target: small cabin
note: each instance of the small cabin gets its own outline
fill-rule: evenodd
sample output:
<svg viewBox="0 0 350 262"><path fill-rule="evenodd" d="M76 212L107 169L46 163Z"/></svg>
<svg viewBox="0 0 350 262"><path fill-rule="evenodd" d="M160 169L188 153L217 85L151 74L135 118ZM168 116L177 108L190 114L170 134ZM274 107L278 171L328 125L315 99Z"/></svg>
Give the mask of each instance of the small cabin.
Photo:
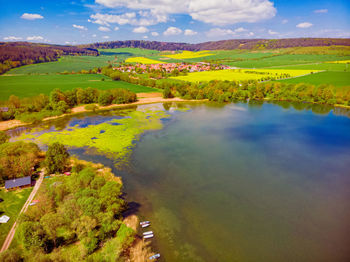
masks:
<svg viewBox="0 0 350 262"><path fill-rule="evenodd" d="M29 176L25 177L8 180L5 181L5 189L8 190L12 190L29 187L31 186L31 176Z"/></svg>

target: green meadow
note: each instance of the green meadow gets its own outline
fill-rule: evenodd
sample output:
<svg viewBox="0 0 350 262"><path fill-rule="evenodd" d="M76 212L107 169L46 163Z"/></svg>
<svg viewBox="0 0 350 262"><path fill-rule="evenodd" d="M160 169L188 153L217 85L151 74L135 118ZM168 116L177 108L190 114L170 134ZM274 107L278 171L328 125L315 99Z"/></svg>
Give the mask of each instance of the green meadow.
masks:
<svg viewBox="0 0 350 262"><path fill-rule="evenodd" d="M29 195L32 189L33 188L25 188L27 189L6 192L4 189L0 189L0 198L4 200L0 204L0 211L1 215L6 215L10 217L10 219L7 223L1 224L0 225L0 245L1 247L6 237L13 224L17 218L18 215Z"/></svg>
<svg viewBox="0 0 350 262"><path fill-rule="evenodd" d="M49 94L54 89L58 88L63 91L78 88L85 88L90 87L104 90L116 88L124 88L136 93L151 92L159 91L158 89L137 85L121 81L114 81L106 76L98 74L85 74L63 75L56 74L54 75L38 75L0 76L0 100L8 99L10 95L15 95L22 98L25 97L31 97L40 94Z"/></svg>
<svg viewBox="0 0 350 262"><path fill-rule="evenodd" d="M327 71L325 72L321 72L316 74L312 74L305 76L290 79L280 80L279 79L280 82L291 83L295 84L298 83L307 83L316 85L327 84L331 84L338 88L345 88L349 90L350 90L350 72L341 72L331 71Z"/></svg>

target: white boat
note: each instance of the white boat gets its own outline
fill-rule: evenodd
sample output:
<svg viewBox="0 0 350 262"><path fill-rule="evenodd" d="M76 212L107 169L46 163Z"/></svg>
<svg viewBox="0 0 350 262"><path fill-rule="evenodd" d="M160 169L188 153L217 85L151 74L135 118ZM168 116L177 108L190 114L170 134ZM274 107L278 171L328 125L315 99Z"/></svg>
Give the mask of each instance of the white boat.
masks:
<svg viewBox="0 0 350 262"><path fill-rule="evenodd" d="M150 224L150 221L143 221L139 223L141 224L139 225Z"/></svg>
<svg viewBox="0 0 350 262"><path fill-rule="evenodd" d="M159 253L154 255L148 258L151 260L156 259L160 257L160 254Z"/></svg>
<svg viewBox="0 0 350 262"><path fill-rule="evenodd" d="M145 239L153 238L154 235L152 234L147 235L143 236L144 240Z"/></svg>
<svg viewBox="0 0 350 262"><path fill-rule="evenodd" d="M146 235L153 234L153 231L146 231L148 232L144 232L143 235Z"/></svg>
<svg viewBox="0 0 350 262"><path fill-rule="evenodd" d="M140 226L143 228L145 228L151 225L149 224L144 224Z"/></svg>

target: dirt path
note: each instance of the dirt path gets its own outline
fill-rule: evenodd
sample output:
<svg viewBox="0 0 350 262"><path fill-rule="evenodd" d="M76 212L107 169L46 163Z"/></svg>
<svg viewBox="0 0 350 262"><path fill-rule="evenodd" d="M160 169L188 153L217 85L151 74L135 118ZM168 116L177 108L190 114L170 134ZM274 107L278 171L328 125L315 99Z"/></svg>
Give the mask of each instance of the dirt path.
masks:
<svg viewBox="0 0 350 262"><path fill-rule="evenodd" d="M45 172L41 171L39 179L37 180L35 185L32 191L27 200L23 206L18 216L18 218L20 214L26 212L30 203L31 203L34 197L38 190L39 189L44 177L44 173ZM17 221L15 221L5 240L1 249L0 252L6 251L9 247L12 241L16 231L17 227Z"/></svg>
<svg viewBox="0 0 350 262"><path fill-rule="evenodd" d="M127 107L135 105L139 105L156 103L169 102L202 102L205 100L185 100L177 97L168 99L163 98L161 93L138 93L138 101L136 102L125 104L114 104L107 106L98 106L97 110L107 110L115 108L120 108ZM6 121L0 121L0 131L3 131L23 126L30 125L30 123L25 123L19 120L10 120ZM75 107L71 109L71 113L60 115L61 116L47 117L41 121L47 121L60 118L66 116L92 111L85 109L86 104L81 106Z"/></svg>

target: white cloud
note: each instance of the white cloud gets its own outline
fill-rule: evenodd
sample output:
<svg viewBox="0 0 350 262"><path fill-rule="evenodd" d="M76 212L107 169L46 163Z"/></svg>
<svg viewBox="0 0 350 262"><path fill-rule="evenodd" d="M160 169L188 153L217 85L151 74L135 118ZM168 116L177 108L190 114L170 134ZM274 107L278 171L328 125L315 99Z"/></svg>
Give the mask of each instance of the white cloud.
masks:
<svg viewBox="0 0 350 262"><path fill-rule="evenodd" d="M120 28L116 26L115 28L114 26L114 31L118 31L119 29Z"/></svg>
<svg viewBox="0 0 350 262"><path fill-rule="evenodd" d="M239 28L235 29L234 32L236 33L245 32L248 30L242 27Z"/></svg>
<svg viewBox="0 0 350 262"><path fill-rule="evenodd" d="M31 41L41 41L45 39L41 36L28 36L26 39L26 40Z"/></svg>
<svg viewBox="0 0 350 262"><path fill-rule="evenodd" d="M268 31L268 34L272 35L276 35L279 33L274 31L273 32L270 28Z"/></svg>
<svg viewBox="0 0 350 262"><path fill-rule="evenodd" d="M94 37L94 38L98 36L95 34L93 34L92 37Z"/></svg>
<svg viewBox="0 0 350 262"><path fill-rule="evenodd" d="M167 36L172 35L178 35L182 33L182 30L178 28L174 27L168 27L166 31L163 32L163 35Z"/></svg>
<svg viewBox="0 0 350 262"><path fill-rule="evenodd" d="M72 26L75 28L76 28L80 30L85 30L86 32L87 28L85 26L73 24Z"/></svg>
<svg viewBox="0 0 350 262"><path fill-rule="evenodd" d="M148 36L146 35L142 37L145 39L148 39Z"/></svg>
<svg viewBox="0 0 350 262"><path fill-rule="evenodd" d="M145 33L149 31L148 28L147 28L143 26L139 26L141 27L137 27L132 30L132 32L137 33Z"/></svg>
<svg viewBox="0 0 350 262"><path fill-rule="evenodd" d="M103 32L107 32L111 31L110 28L102 26L101 25L98 29L98 30Z"/></svg>
<svg viewBox="0 0 350 262"><path fill-rule="evenodd" d="M2 38L7 41L15 41L22 40L22 37L10 36Z"/></svg>
<svg viewBox="0 0 350 262"><path fill-rule="evenodd" d="M175 1L163 0L95 0L96 3L111 8L116 8L125 7L137 10L150 10L150 12L156 13L166 18L167 14L186 14L191 15L192 19L217 25L222 25L233 24L243 22L256 22L274 17L277 11L276 10L273 3L269 0L251 0L247 1L241 0L224 0L220 1L206 0L179 0Z"/></svg>
<svg viewBox="0 0 350 262"><path fill-rule="evenodd" d="M253 32L249 32L248 36L254 36L254 33Z"/></svg>
<svg viewBox="0 0 350 262"><path fill-rule="evenodd" d="M157 32L152 32L151 35L155 37L160 35L159 34L158 32Z"/></svg>
<svg viewBox="0 0 350 262"><path fill-rule="evenodd" d="M26 13L22 14L21 18L23 19L30 20L42 19L45 18L41 15L39 14L35 14Z"/></svg>
<svg viewBox="0 0 350 262"><path fill-rule="evenodd" d="M296 27L301 28L308 28L312 26L313 26L313 24L308 22L304 22L302 23L298 23L300 24L296 25Z"/></svg>
<svg viewBox="0 0 350 262"><path fill-rule="evenodd" d="M105 14L98 13L91 15L88 21L94 23L108 26L111 24L116 24L123 25L128 24L136 26L149 26L157 24L162 22L166 22L168 20L168 16L164 14L154 11L139 11L138 14L131 12L125 13L121 15Z"/></svg>
<svg viewBox="0 0 350 262"><path fill-rule="evenodd" d="M104 36L101 38L105 39L109 39L111 37L107 36Z"/></svg>
<svg viewBox="0 0 350 262"><path fill-rule="evenodd" d="M242 27L240 27L236 29L235 30L218 28L213 28L209 30L206 34L209 37L215 37L232 36L238 36L242 35L247 36L251 35L248 32L248 34L246 33L248 30ZM242 34L243 33L245 34Z"/></svg>
<svg viewBox="0 0 350 262"><path fill-rule="evenodd" d="M289 22L287 21L289 20L285 19L283 21L282 19L282 24L285 24Z"/></svg>
<svg viewBox="0 0 350 262"><path fill-rule="evenodd" d="M186 29L185 31L184 29L184 35L191 36L198 34L199 33L190 29Z"/></svg>
<svg viewBox="0 0 350 262"><path fill-rule="evenodd" d="M65 44L71 44L71 42L67 41L65 41Z"/></svg>
<svg viewBox="0 0 350 262"><path fill-rule="evenodd" d="M314 10L314 13L328 13L328 9L317 9L319 10Z"/></svg>

